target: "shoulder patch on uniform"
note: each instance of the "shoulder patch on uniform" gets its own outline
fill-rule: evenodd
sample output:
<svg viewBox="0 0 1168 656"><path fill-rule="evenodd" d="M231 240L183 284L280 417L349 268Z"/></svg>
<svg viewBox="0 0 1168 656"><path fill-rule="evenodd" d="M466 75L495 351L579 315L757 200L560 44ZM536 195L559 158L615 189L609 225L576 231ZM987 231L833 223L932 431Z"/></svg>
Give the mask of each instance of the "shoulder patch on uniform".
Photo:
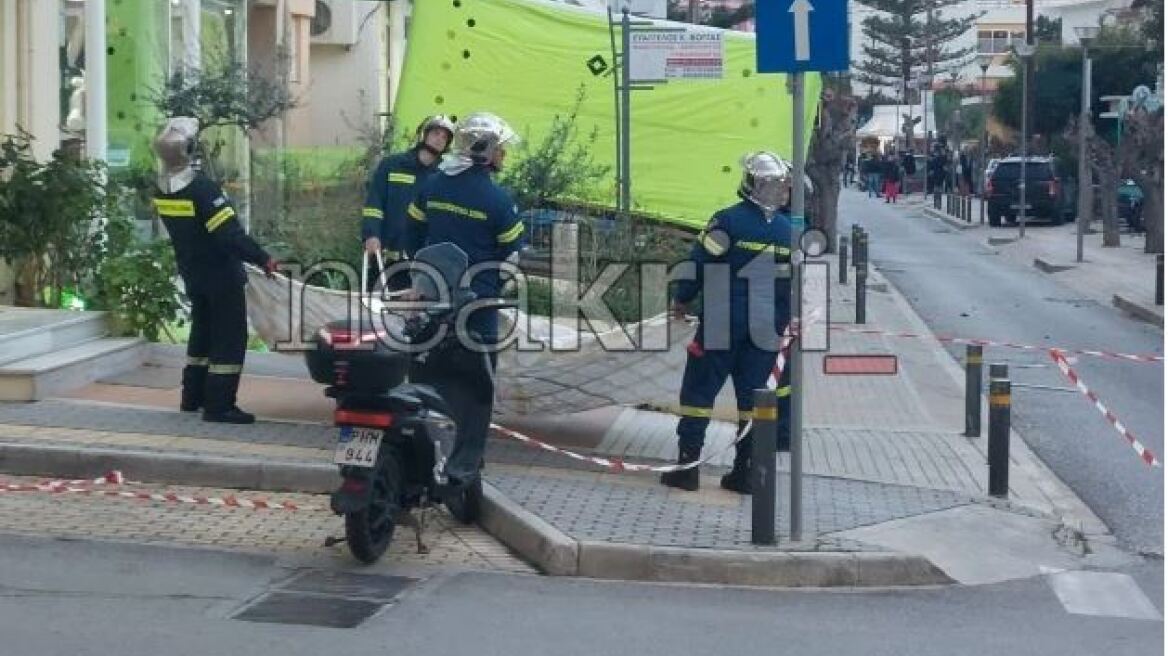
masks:
<svg viewBox="0 0 1168 656"><path fill-rule="evenodd" d="M221 194L212 201L213 206L218 208L223 206L229 201L225 194Z"/></svg>

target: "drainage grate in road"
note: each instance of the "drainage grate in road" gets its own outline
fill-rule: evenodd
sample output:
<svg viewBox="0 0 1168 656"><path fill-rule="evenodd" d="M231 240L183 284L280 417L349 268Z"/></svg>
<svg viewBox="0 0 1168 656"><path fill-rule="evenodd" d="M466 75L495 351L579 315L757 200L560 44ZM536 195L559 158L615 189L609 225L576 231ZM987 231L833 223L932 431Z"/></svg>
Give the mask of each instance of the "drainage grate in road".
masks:
<svg viewBox="0 0 1168 656"><path fill-rule="evenodd" d="M298 574L265 593L234 615L233 619L252 622L314 626L330 628L354 628L393 602L419 579L405 577L366 575L332 571L309 570Z"/></svg>
<svg viewBox="0 0 1168 656"><path fill-rule="evenodd" d="M280 586L280 590L367 599L384 602L391 602L412 585L418 582L418 579L394 576L365 575L334 571L310 570L294 577Z"/></svg>
<svg viewBox="0 0 1168 656"><path fill-rule="evenodd" d="M254 603L235 615L234 619L253 622L315 626L330 628L354 628L379 611L385 604L373 601L306 594L272 592L262 596Z"/></svg>

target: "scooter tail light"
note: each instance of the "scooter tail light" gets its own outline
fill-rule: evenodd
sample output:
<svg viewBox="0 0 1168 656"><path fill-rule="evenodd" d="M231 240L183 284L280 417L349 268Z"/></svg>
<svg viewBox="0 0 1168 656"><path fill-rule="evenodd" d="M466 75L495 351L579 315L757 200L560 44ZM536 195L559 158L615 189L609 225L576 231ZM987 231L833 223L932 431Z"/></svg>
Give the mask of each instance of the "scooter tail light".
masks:
<svg viewBox="0 0 1168 656"><path fill-rule="evenodd" d="M334 414L334 422L339 425L352 425L388 429L393 425L393 414L386 412L378 412L347 410L337 409Z"/></svg>

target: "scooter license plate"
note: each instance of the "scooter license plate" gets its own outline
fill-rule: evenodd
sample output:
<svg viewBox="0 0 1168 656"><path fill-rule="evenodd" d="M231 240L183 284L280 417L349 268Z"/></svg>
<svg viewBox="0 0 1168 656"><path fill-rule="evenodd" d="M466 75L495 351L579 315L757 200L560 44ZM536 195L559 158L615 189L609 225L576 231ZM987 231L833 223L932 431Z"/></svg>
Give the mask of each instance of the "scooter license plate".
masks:
<svg viewBox="0 0 1168 656"><path fill-rule="evenodd" d="M334 460L336 464L363 467L372 467L376 464L378 453L383 436L383 430L348 426L342 426L339 430L339 435Z"/></svg>

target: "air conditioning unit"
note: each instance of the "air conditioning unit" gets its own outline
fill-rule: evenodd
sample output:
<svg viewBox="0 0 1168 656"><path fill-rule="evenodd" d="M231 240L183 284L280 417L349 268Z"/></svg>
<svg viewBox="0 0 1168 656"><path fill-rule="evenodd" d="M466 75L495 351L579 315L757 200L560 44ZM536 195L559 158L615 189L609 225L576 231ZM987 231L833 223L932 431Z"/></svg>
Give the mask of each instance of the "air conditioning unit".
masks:
<svg viewBox="0 0 1168 656"><path fill-rule="evenodd" d="M352 0L315 0L315 14L311 23L311 44L316 45L328 45L351 46L357 43L359 20L359 15L366 4Z"/></svg>

